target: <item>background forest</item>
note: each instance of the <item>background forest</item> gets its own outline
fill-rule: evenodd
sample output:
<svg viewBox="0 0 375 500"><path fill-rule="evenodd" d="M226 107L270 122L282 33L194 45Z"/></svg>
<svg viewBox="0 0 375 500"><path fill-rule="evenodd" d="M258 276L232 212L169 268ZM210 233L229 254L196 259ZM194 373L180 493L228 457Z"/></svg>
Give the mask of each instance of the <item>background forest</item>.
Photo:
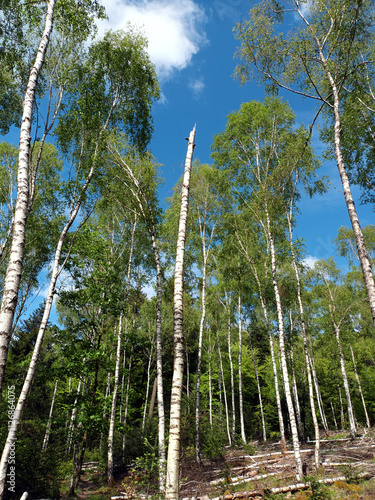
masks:
<svg viewBox="0 0 375 500"><path fill-rule="evenodd" d="M252 7L247 18L233 28L238 46L236 75L244 83L253 78L266 88L264 100L248 100L227 117L226 126L212 138L211 164L199 162L199 122L193 163L187 160L194 147L195 126L189 138L184 180L178 181L167 203L160 203L161 169L149 146L153 132L152 107L160 96L159 82L142 31L133 26L94 38L97 20L106 15L98 0L50 0L38 3L1 0L0 33L0 232L0 278L3 296L0 311L0 359L1 427L0 498L19 498L25 490L33 498L73 495L87 460L97 461L112 485L116 472L133 463L159 478L159 490L169 498L178 498L178 487L166 484L166 462L195 461L220 457L226 446L247 446L255 440L293 443L297 479L303 475L299 444L315 439L315 469L319 467L319 438L331 430L341 430L353 437L363 428L370 428L375 423L375 289L373 273L375 226L361 226L352 194L352 186L360 187L362 203L374 204L374 162L375 72L374 7L369 0L265 1ZM337 164L351 227L337 227L336 255L310 263L302 240L296 236L301 198L308 196L319 200L328 190L330 179L318 170L326 160ZM190 190L184 243L183 336L176 331L176 243L183 212L184 189ZM166 455L170 420L176 416L171 390L178 345L183 346L178 458ZM308 127L296 122L295 114L284 95L301 95L318 105ZM325 154L318 156L311 138L317 120ZM50 286L41 300L40 287L47 278ZM19 143L10 143L8 134L17 130ZM182 140L189 130L179 130Z"/></svg>

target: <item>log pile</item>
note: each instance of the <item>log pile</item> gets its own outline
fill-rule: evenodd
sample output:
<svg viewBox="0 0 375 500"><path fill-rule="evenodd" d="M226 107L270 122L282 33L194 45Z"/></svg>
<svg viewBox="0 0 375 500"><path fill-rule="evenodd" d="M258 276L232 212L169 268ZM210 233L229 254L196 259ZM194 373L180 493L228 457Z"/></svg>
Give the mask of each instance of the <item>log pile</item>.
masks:
<svg viewBox="0 0 375 500"><path fill-rule="evenodd" d="M310 481L295 483L295 468L293 452L288 450L280 451L271 451L254 455L236 454L228 455L223 463L218 467L203 471L201 480L192 481L191 477L181 484L180 493L181 500L230 500L250 498L261 499L266 494L273 494L289 492L310 488ZM370 479L375 477L375 440L367 436L363 436L352 440L347 439L333 440L321 440L321 464L317 475L313 466L314 456L314 442L307 443L301 451L303 458L306 476L313 476L321 483L328 484L362 478ZM269 484L275 483L275 479L279 479L279 488Z"/></svg>

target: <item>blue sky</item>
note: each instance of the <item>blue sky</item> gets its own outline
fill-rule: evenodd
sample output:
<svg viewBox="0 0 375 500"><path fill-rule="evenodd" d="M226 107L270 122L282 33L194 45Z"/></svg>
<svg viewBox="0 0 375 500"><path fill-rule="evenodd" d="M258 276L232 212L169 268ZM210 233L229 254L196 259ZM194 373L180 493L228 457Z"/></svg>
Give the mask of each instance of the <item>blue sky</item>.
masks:
<svg viewBox="0 0 375 500"><path fill-rule="evenodd" d="M247 18L248 11L255 3L247 0L203 0L199 2L188 0L182 2L178 0L102 0L110 20L100 24L98 32L103 33L106 28L117 29L125 27L128 22L142 27L149 40L149 52L158 72L163 97L154 105L154 119L155 131L151 149L158 162L162 164L162 174L166 183L160 190L160 201L164 201L183 172L187 143L185 139L196 122L197 126L195 157L202 162L210 162L210 149L214 133L220 133L225 127L227 114L239 109L242 103L255 99L263 100L264 91L255 80L242 87L232 78L236 63L234 56L238 44L232 32L235 23ZM306 247L310 260L327 258L336 252L332 240L336 237L338 228L342 225L350 226L336 165L325 163L320 174L330 175L331 187L326 196L304 199L300 204L301 213L295 233L306 240ZM285 99L289 101L295 111L297 124L303 123L307 126L315 114L311 102L289 94L284 94ZM373 214L371 206L360 206L358 189L353 189L360 220L363 226L373 222ZM322 148L315 132L313 142L317 153L322 153Z"/></svg>
<svg viewBox="0 0 375 500"><path fill-rule="evenodd" d="M149 40L149 51L158 73L162 94L161 99L155 104L153 110L155 131L151 145L151 149L158 162L162 164L161 175L166 180L160 191L160 201L166 208L165 199L172 194L172 189L183 172L187 143L185 139L197 122L195 158L210 163L210 150L214 134L224 131L228 114L239 109L242 103L255 99L262 100L264 96L263 90L255 80L242 87L233 77L236 64L234 56L238 44L232 33L235 23L247 18L248 12L254 3L248 0L203 0L199 2L191 0L101 0L105 7L110 20L99 23L99 36L109 29L124 29L129 22L141 26ZM299 203L301 211L295 233L306 240L307 259L311 264L315 260L334 256L340 266L345 268L346 262L336 256L333 241L341 225L350 225L336 165L332 163L325 163L321 170L321 175L328 175L331 180L331 188L326 195L311 199L305 198ZM290 102L296 115L296 123L308 125L314 114L311 102L285 93L284 98ZM373 212L371 206L361 206L359 202L359 190L355 187L353 191L362 227L373 222ZM317 153L323 152L315 131L313 143ZM14 131L7 140L18 142L19 131ZM47 280L42 286L41 296L45 295Z"/></svg>

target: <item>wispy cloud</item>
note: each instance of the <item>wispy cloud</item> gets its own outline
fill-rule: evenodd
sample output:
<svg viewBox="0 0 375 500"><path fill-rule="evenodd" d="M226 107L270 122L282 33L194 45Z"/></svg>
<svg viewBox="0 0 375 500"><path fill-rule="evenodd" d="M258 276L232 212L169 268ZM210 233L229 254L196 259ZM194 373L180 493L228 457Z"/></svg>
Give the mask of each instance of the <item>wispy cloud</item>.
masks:
<svg viewBox="0 0 375 500"><path fill-rule="evenodd" d="M199 97L203 91L205 87L205 84L202 77L199 79L191 80L189 83L189 87L192 91L195 97Z"/></svg>
<svg viewBox="0 0 375 500"><path fill-rule="evenodd" d="M303 260L303 264L310 269L313 269L315 265L316 261L317 263L319 259L318 258L314 256L309 255L304 259Z"/></svg>
<svg viewBox="0 0 375 500"><path fill-rule="evenodd" d="M144 32L148 40L148 51L158 73L159 79L163 80L170 78L174 71L186 68L191 62L192 58L206 41L206 37L202 28L206 20L205 14L202 8L192 0L186 0L182 3L178 0L142 0L138 1L120 0L102 0L110 20L101 22L99 26L99 34L103 34L105 30L125 28L128 23L139 26Z"/></svg>

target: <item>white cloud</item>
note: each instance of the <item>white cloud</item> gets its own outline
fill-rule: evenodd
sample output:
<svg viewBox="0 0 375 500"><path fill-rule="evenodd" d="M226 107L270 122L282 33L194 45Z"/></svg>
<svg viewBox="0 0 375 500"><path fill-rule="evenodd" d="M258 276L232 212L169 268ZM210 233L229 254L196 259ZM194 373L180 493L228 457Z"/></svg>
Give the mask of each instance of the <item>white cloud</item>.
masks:
<svg viewBox="0 0 375 500"><path fill-rule="evenodd" d="M156 295L155 287L154 286L149 284L142 287L142 292L150 299Z"/></svg>
<svg viewBox="0 0 375 500"><path fill-rule="evenodd" d="M189 65L192 58L206 41L202 26L205 21L205 15L203 9L192 0L185 0L181 2L177 0L101 0L106 9L109 20L100 22L99 27L99 34L101 35L110 28L115 30L125 28L129 22L142 28L149 41L148 50L151 58L156 67L160 79L166 79L172 76L173 71L183 69Z"/></svg>
<svg viewBox="0 0 375 500"><path fill-rule="evenodd" d="M316 257L309 255L304 259L303 260L303 264L310 269L313 269L315 265L315 263L319 261L320 260Z"/></svg>
<svg viewBox="0 0 375 500"><path fill-rule="evenodd" d="M201 93L202 93L205 87L205 84L202 78L194 80L193 80L189 82L189 87L193 92L197 98Z"/></svg>

